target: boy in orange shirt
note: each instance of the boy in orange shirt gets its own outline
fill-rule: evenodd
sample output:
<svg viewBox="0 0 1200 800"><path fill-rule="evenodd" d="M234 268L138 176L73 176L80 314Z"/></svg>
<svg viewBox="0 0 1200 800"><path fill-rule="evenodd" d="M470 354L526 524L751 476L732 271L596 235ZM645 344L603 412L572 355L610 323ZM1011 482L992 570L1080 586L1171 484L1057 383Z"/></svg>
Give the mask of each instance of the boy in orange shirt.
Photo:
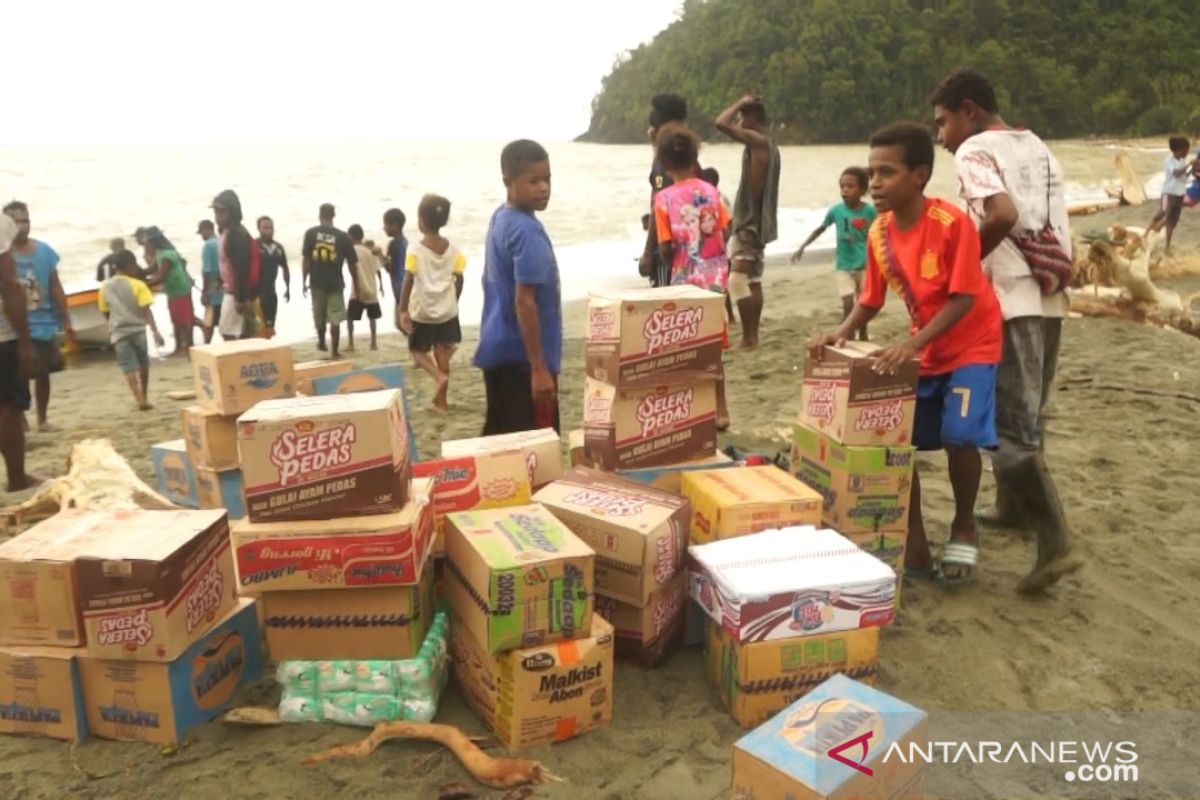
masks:
<svg viewBox="0 0 1200 800"><path fill-rule="evenodd" d="M895 123L877 131L870 139L869 171L871 195L880 214L870 231L864 287L854 310L836 330L816 337L808 343L818 358L824 345L841 343L874 318L884 304L888 285L904 300L912 321L908 340L879 351L874 369L880 374L894 374L904 362L920 355L921 365L913 442L921 450L946 449L955 501L955 515L939 566L934 564L927 540L922 513L919 475L914 469L905 567L907 575L936 575L948 583L961 583L973 577L978 558L974 511L982 470L980 450L997 447L994 417L996 370L1001 357L1001 311L993 290L982 270L979 235L970 218L955 205L923 194L933 169L934 143L928 129L916 123Z"/></svg>

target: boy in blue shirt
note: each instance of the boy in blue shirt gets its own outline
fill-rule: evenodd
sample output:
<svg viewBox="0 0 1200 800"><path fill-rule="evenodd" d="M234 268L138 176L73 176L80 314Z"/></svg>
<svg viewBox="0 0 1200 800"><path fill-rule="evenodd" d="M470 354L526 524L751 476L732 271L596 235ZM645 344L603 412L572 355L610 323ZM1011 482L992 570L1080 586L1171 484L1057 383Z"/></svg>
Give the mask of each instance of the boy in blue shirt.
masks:
<svg viewBox="0 0 1200 800"><path fill-rule="evenodd" d="M853 311L856 299L863 287L863 277L867 259L866 243L868 232L877 215L874 206L862 200L868 189L868 174L862 167L847 167L841 174L839 184L842 202L830 208L823 222L800 247L791 259L794 264L801 259L806 248L816 240L830 225L834 226L837 234L835 272L843 309L843 321ZM857 331L858 340L868 341L868 331L865 325Z"/></svg>
<svg viewBox="0 0 1200 800"><path fill-rule="evenodd" d="M542 146L528 139L509 143L501 153L501 168L508 201L494 212L487 235L483 284L484 300L479 343L473 365L483 370L487 405L484 436L559 426L557 379L561 365L563 333L559 273L551 241L535 213L546 209L552 192L548 154Z"/></svg>

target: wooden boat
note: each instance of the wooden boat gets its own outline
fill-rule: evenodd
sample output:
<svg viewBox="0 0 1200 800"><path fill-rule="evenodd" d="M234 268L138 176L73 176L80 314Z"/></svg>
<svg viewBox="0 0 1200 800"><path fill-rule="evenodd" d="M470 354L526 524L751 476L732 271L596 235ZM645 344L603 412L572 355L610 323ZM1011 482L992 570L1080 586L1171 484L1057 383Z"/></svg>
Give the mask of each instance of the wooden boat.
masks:
<svg viewBox="0 0 1200 800"><path fill-rule="evenodd" d="M94 287L65 290L68 308L78 344L87 348L108 348L109 342L108 322L98 308L99 286ZM65 343L63 347L70 348L70 343Z"/></svg>

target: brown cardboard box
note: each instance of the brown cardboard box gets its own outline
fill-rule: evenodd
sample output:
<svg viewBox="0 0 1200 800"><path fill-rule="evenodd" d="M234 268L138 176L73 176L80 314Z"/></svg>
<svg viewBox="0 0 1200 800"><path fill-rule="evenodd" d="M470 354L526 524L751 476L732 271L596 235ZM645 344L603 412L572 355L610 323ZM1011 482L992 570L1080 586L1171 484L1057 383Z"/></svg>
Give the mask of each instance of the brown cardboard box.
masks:
<svg viewBox="0 0 1200 800"><path fill-rule="evenodd" d="M675 494L682 494L682 474L691 471L731 468L739 465L726 454L719 451L706 457L663 466L645 467L617 471L618 475L623 478L648 485Z"/></svg>
<svg viewBox="0 0 1200 800"><path fill-rule="evenodd" d="M592 466L587 461L584 450L585 446L585 437L583 429L575 429L568 432L568 462L570 467L579 466Z"/></svg>
<svg viewBox="0 0 1200 800"><path fill-rule="evenodd" d="M798 423L794 428L790 469L795 476L823 496L823 523L846 535L891 530L905 526L908 518L915 450L911 447L845 447L828 436Z"/></svg>
<svg viewBox="0 0 1200 800"><path fill-rule="evenodd" d="M456 617L451 621L450 645L453 668L461 696L483 720L501 744L511 751L561 741L609 725L612 718L613 692L613 630L601 617L594 620L592 634L586 638L510 651L493 655L473 637L466 623Z"/></svg>
<svg viewBox="0 0 1200 800"><path fill-rule="evenodd" d="M194 376L197 401L201 406L223 415L238 415L264 400L292 397L295 392L292 351L289 346L262 339L254 338L191 347L190 358Z"/></svg>
<svg viewBox="0 0 1200 800"><path fill-rule="evenodd" d="M586 339L586 370L588 376L616 386L655 385L713 380L722 376L722 346L725 324L723 295L691 286L673 286L660 288L627 290L607 295L592 294L589 300Z"/></svg>
<svg viewBox="0 0 1200 800"><path fill-rule="evenodd" d="M537 504L512 508L453 513L447 516L447 559L446 592L454 612L470 626L472 635L491 653L588 636L592 619L594 584L594 552L546 509Z"/></svg>
<svg viewBox="0 0 1200 800"><path fill-rule="evenodd" d="M705 625L705 671L721 702L742 728L755 728L833 675L841 673L872 686L876 681L879 664L879 628L874 628L756 643L739 643L710 618Z"/></svg>
<svg viewBox="0 0 1200 800"><path fill-rule="evenodd" d="M324 590L267 592L262 594L265 630L270 657L272 661L297 660L377 659L386 660L411 658L416 654L423 642L434 613L432 592L434 569L425 569L419 583L407 586Z"/></svg>
<svg viewBox="0 0 1200 800"><path fill-rule="evenodd" d="M691 501L693 511L690 532L691 541L697 544L756 533L768 529L821 524L822 498L817 492L777 467L769 465L736 467L721 470L688 472L681 476L682 494Z"/></svg>
<svg viewBox="0 0 1200 800"><path fill-rule="evenodd" d="M907 530L883 531L875 533L866 533L852 534L846 537L866 551L894 569L897 576L895 602L897 613L901 606L901 593L904 575L904 564L907 539Z"/></svg>
<svg viewBox="0 0 1200 800"><path fill-rule="evenodd" d="M253 522L327 519L401 511L408 500L411 469L401 391L385 391L301 398L264 402L239 418L239 442L248 518Z"/></svg>
<svg viewBox="0 0 1200 800"><path fill-rule="evenodd" d="M444 458L453 458L484 455L518 449L524 454L533 491L558 478L564 472L562 445L559 435L552 427L538 430L442 442L440 455Z"/></svg>
<svg viewBox="0 0 1200 800"><path fill-rule="evenodd" d="M78 742L86 739L88 734L82 696L77 657L82 652L78 649L47 647L11 647L0 649L0 733L33 736L41 736Z"/></svg>
<svg viewBox="0 0 1200 800"><path fill-rule="evenodd" d="M896 375L880 375L873 372L874 355L881 347L875 343L848 342L841 347L826 346L820 363L808 356L802 384L800 422L830 436L836 441L848 446L903 446L911 443L916 403L916 386L919 375L919 360L907 361Z"/></svg>
<svg viewBox="0 0 1200 800"><path fill-rule="evenodd" d="M214 471L237 469L240 464L237 439L237 418L232 416L226 416L198 405L185 408L181 413L184 438L187 453L194 468L207 468Z"/></svg>
<svg viewBox="0 0 1200 800"><path fill-rule="evenodd" d="M166 662L175 659L237 605L237 588L226 513L211 511L141 511L81 512L98 535L75 559L80 605L87 635L88 655L93 658Z"/></svg>
<svg viewBox="0 0 1200 800"><path fill-rule="evenodd" d="M414 478L428 478L435 482L432 490L435 538L433 552L436 557L445 554L445 515L454 512L525 505L531 501L530 477L524 452L517 449L487 454L418 462L413 465Z"/></svg>
<svg viewBox="0 0 1200 800"><path fill-rule="evenodd" d="M639 467L665 465L712 455L716 449L716 385L714 381L635 388L620 388L586 377L584 406L585 454L594 465L609 470L621 470Z"/></svg>
<svg viewBox="0 0 1200 800"><path fill-rule="evenodd" d="M672 581L684 566L691 506L685 498L584 467L576 467L538 492L533 499L548 509L596 553L595 579L597 591L634 606L644 606L653 594Z"/></svg>
<svg viewBox="0 0 1200 800"><path fill-rule="evenodd" d="M332 361L328 360L319 360L298 363L294 365L294 371L297 395L311 396L316 394L313 384L315 378L351 372L354 368L353 362L345 360Z"/></svg>
<svg viewBox="0 0 1200 800"><path fill-rule="evenodd" d="M632 605L597 593L595 612L611 623L615 629L617 656L635 661L644 667L652 667L661 663L680 646L684 627L685 610L688 599L687 572L683 571L651 596L643 606Z"/></svg>
<svg viewBox="0 0 1200 800"><path fill-rule="evenodd" d="M413 497L402 511L392 514L303 522L254 523L244 520L233 522L231 532L240 583L243 589L256 592L408 585L418 583L426 564L432 539L432 505L430 501L431 480L419 479L413 482Z"/></svg>

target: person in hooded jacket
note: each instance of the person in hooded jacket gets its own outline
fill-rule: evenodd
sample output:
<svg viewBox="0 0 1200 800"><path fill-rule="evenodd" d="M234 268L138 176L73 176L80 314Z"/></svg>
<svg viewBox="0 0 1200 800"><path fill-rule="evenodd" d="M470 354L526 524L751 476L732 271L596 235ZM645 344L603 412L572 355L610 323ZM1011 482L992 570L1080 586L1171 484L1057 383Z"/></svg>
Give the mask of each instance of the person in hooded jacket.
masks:
<svg viewBox="0 0 1200 800"><path fill-rule="evenodd" d="M220 234L219 256L221 277L225 292L218 328L225 340L254 337L257 332L257 316L254 304L256 290L259 280L259 251L254 239L243 224L243 213L238 195L232 189L219 193L211 204Z"/></svg>

